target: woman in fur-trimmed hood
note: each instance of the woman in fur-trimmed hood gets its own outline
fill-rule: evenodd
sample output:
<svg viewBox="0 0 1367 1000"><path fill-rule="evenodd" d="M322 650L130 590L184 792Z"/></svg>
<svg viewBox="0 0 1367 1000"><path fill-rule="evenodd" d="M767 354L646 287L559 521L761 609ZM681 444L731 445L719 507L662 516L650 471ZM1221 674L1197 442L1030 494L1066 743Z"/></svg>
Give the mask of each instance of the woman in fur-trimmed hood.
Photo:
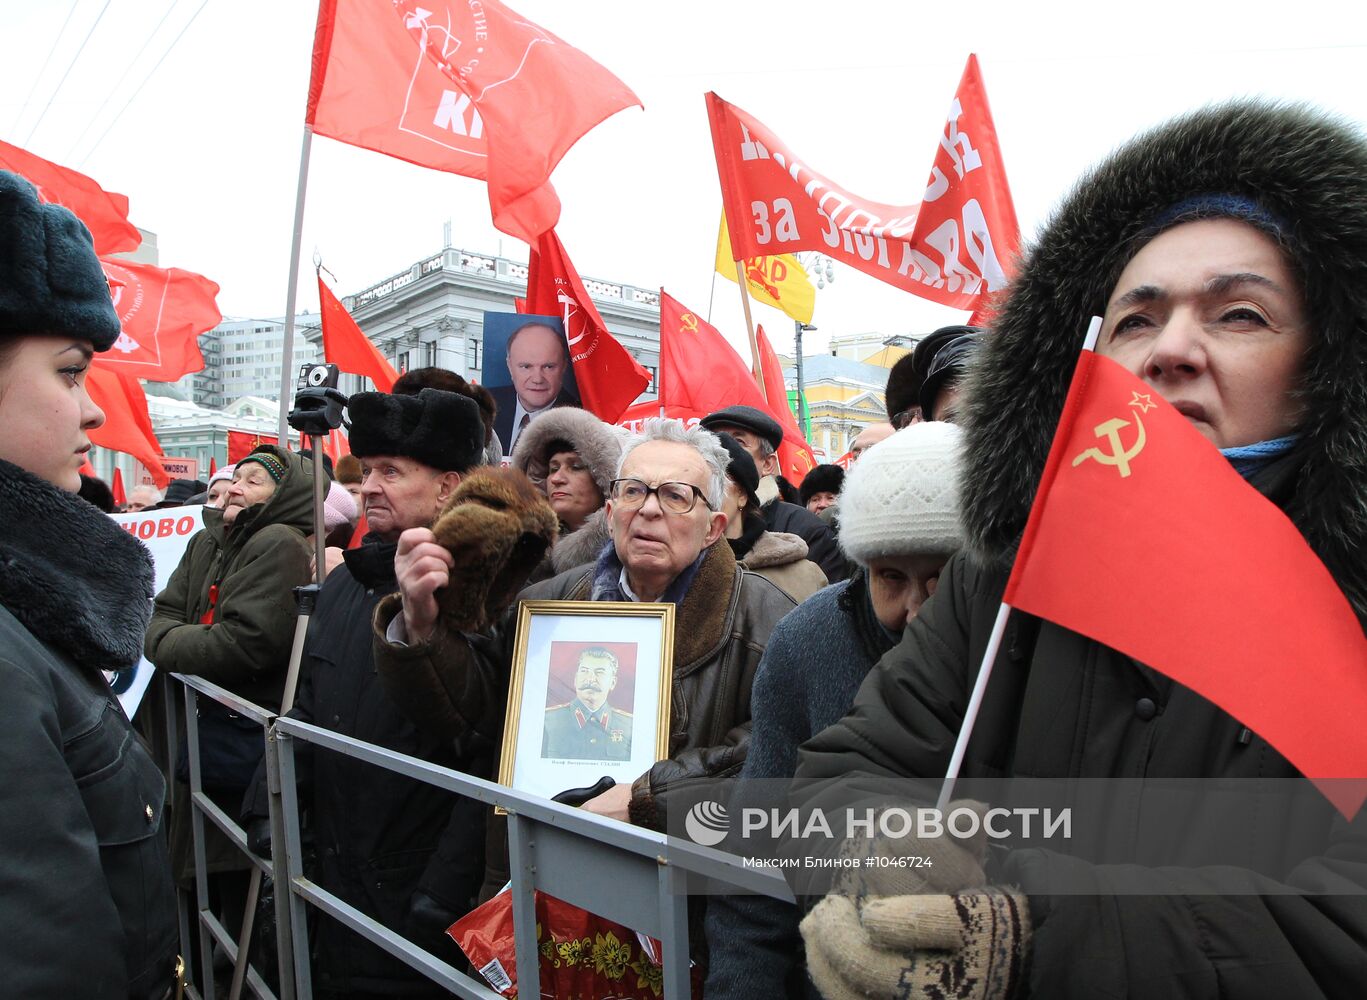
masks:
<svg viewBox="0 0 1367 1000"><path fill-rule="evenodd" d="M810 797L829 806L855 773L933 779L944 775L1091 315L1105 315L1097 348L1149 383L1226 455L1239 473L1287 514L1330 571L1361 620L1367 621L1367 144L1359 131L1307 108L1239 101L1183 116L1133 140L1079 182L1032 247L969 379L964 521L971 550L950 560L934 597L866 680L851 714L804 746L797 777L825 782ZM961 856L969 877L936 889L953 895L898 896L871 904L827 896L802 925L812 978L827 995L893 995L857 975L890 976L899 996L1011 997L1343 997L1360 995L1367 969L1367 818L1346 822L1315 792L1288 808L1255 810L1210 869L1193 836L1221 819L1214 801L1197 798L1182 816L1185 835L1163 851L1135 831L1162 831L1153 790L1165 779L1246 779L1271 785L1299 774L1269 743L1213 704L1136 661L1064 628L1013 612L962 766L963 777L1130 778L1120 795L1137 849L1121 860L1100 844L1063 853L1021 847L995 858ZM910 951L931 924L944 924L933 950ZM1297 845L1268 865L1268 844ZM1229 894L1231 873L1242 880L1245 895ZM1063 876L1086 894L1060 892Z"/></svg>
<svg viewBox="0 0 1367 1000"><path fill-rule="evenodd" d="M561 534L545 561L531 577L533 583L569 569L595 561L610 540L604 508L627 435L625 430L606 423L586 410L564 406L542 414L520 434L510 462L544 491L561 524Z"/></svg>

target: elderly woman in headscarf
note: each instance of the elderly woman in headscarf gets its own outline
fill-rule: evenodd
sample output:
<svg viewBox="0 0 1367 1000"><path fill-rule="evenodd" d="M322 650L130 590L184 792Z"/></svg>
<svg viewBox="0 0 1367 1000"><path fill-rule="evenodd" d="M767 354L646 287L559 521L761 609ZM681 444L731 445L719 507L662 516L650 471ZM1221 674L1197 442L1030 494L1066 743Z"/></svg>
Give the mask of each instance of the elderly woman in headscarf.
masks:
<svg viewBox="0 0 1367 1000"><path fill-rule="evenodd" d="M512 466L525 473L545 494L560 523L560 535L547 557L528 580L536 583L564 571L596 560L610 540L604 508L623 448L626 431L602 421L584 409L561 407L550 410L528 424L519 437L511 459Z"/></svg>
<svg viewBox="0 0 1367 1000"><path fill-rule="evenodd" d="M969 549L950 561L931 600L861 687L852 713L805 745L796 775L821 785L806 801L828 804L862 775L937 780L944 776L1091 315L1104 316L1096 349L1148 383L1296 525L1363 623L1367 612L1367 142L1359 131L1307 108L1239 102L1190 114L1136 138L1081 181L1032 248L965 383L967 446L962 498ZM1300 773L1263 737L1205 698L1098 642L1054 624L1013 612L960 773L968 778L1129 779L1123 795L1129 836L1142 850L1171 839L1162 867L1113 862L1116 842L1086 846L1078 857L1029 846L988 858L974 845L910 841L911 853L933 856L933 892L877 898L826 896L803 922L810 974L825 996L1260 998L1360 996L1367 977L1367 821L1346 821L1318 793L1252 812L1212 862L1154 812L1170 779L1215 779L1286 788ZM1179 817L1187 834L1221 821L1231 799L1193 797ZM1275 868L1254 867L1266 845L1295 843Z"/></svg>
<svg viewBox="0 0 1367 1000"><path fill-rule="evenodd" d="M799 603L826 586L828 581L820 566L808 560L808 545L801 536L786 532L770 532L767 528L758 496L760 477L753 459L740 443L726 431L715 431L715 435L729 454L726 489L722 508L728 518L725 535L738 563L746 569L765 577Z"/></svg>

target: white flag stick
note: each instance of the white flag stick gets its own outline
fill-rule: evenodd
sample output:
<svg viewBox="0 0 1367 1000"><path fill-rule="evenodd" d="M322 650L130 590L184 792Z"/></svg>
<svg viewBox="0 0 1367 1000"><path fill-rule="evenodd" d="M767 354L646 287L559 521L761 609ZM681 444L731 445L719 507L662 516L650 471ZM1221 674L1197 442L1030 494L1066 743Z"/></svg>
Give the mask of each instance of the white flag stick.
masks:
<svg viewBox="0 0 1367 1000"><path fill-rule="evenodd" d="M1011 607L1002 601L993 626L970 697L937 803L937 808L943 815L951 800L991 673L999 651ZM1084 351L1094 351L1100 332L1103 318L1095 316L1090 320L1083 347Z"/></svg>

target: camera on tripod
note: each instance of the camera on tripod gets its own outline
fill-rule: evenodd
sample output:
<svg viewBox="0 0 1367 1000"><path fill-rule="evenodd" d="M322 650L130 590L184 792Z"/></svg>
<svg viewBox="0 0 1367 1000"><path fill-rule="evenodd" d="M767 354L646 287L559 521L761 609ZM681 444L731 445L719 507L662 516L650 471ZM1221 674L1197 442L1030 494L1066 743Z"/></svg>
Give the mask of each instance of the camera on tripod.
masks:
<svg viewBox="0 0 1367 1000"><path fill-rule="evenodd" d="M337 389L340 370L335 364L303 364L296 385L294 406L287 418L289 425L304 435L326 437L330 431L342 427L344 410L349 398Z"/></svg>

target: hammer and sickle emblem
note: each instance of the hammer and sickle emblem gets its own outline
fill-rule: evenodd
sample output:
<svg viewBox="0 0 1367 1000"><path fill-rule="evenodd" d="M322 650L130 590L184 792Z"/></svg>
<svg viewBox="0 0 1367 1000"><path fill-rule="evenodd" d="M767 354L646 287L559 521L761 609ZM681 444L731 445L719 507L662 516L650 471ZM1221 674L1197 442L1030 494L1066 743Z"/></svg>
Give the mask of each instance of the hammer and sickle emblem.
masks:
<svg viewBox="0 0 1367 1000"><path fill-rule="evenodd" d="M698 322L695 316L691 313L684 313L681 318L681 326L683 330L689 333L696 333L698 330Z"/></svg>
<svg viewBox="0 0 1367 1000"><path fill-rule="evenodd" d="M1122 479L1131 475L1130 463L1144 448L1146 441L1146 432L1141 418L1136 411L1134 424L1139 428L1133 445L1127 449L1123 446L1119 432L1130 425L1130 421L1120 418L1113 418L1103 422L1094 428L1095 437L1108 440L1110 447L1109 453L1098 447L1088 448L1073 459L1072 466L1076 467L1088 459L1093 459L1102 464L1117 467Z"/></svg>

